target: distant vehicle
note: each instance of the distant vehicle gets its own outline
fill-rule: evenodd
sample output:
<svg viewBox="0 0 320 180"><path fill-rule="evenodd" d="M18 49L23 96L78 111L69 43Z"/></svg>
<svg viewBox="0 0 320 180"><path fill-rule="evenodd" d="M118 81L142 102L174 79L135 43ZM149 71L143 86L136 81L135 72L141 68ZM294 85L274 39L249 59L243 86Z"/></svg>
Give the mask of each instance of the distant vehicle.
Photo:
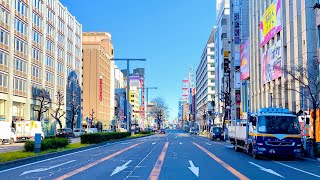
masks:
<svg viewBox="0 0 320 180"><path fill-rule="evenodd" d="M166 133L165 129L160 129L159 134L166 134Z"/></svg>
<svg viewBox="0 0 320 180"><path fill-rule="evenodd" d="M145 130L149 131L153 131L153 128L151 127L149 127Z"/></svg>
<svg viewBox="0 0 320 180"><path fill-rule="evenodd" d="M136 127L135 129L135 133L140 133L141 130L140 127Z"/></svg>
<svg viewBox="0 0 320 180"><path fill-rule="evenodd" d="M44 134L42 128L41 122L37 121L17 121L16 124L16 140L17 142L22 141L31 140L29 139L34 139L36 133L37 134L41 134L41 138L44 138Z"/></svg>
<svg viewBox="0 0 320 180"><path fill-rule="evenodd" d="M260 156L281 156L288 157L292 158L296 156L301 155L302 150L302 146L299 122L297 116L291 113L290 113L288 109L278 108L262 108L256 113L249 115L248 123L236 125L237 126L229 126L229 140L234 146L235 151L242 149L247 152L253 156L253 158L257 158Z"/></svg>
<svg viewBox="0 0 320 180"><path fill-rule="evenodd" d="M75 135L71 128L60 128L62 129L58 129L56 133L56 137L62 138L66 138L75 137Z"/></svg>
<svg viewBox="0 0 320 180"><path fill-rule="evenodd" d="M11 123L9 122L0 122L0 142L3 144L9 143L10 144L14 144L12 143L16 142L16 138L15 129L11 127Z"/></svg>
<svg viewBox="0 0 320 180"><path fill-rule="evenodd" d="M222 140L224 139L223 134L223 129L220 127L211 127L210 132L210 140L212 140L212 141L217 139Z"/></svg>
<svg viewBox="0 0 320 180"><path fill-rule="evenodd" d="M115 132L113 131L109 129L110 130L102 130L102 132Z"/></svg>
<svg viewBox="0 0 320 180"><path fill-rule="evenodd" d="M195 128L190 128L190 134L198 135L199 133L199 131Z"/></svg>
<svg viewBox="0 0 320 180"><path fill-rule="evenodd" d="M74 129L73 132L75 136L76 137L82 136L80 135L87 133L82 129Z"/></svg>
<svg viewBox="0 0 320 180"><path fill-rule="evenodd" d="M97 128L87 128L86 131L86 133L98 133L99 132Z"/></svg>
<svg viewBox="0 0 320 180"><path fill-rule="evenodd" d="M127 132L127 130L123 128L118 128L117 127L116 132Z"/></svg>

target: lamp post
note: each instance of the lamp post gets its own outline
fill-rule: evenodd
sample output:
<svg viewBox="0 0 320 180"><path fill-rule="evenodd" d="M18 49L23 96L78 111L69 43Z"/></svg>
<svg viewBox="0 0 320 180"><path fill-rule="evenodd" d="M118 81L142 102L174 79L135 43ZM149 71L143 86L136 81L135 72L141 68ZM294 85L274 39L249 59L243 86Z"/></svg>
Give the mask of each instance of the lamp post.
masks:
<svg viewBox="0 0 320 180"><path fill-rule="evenodd" d="M146 106L145 112L148 112L146 113L145 114L145 116L148 122L148 113L149 113L148 110L148 94L149 96L148 90L151 89L159 89L156 87L146 87L142 88L137 88L140 89L145 89L146 91L146 103L147 101Z"/></svg>
<svg viewBox="0 0 320 180"><path fill-rule="evenodd" d="M127 91L126 95L127 99L127 107L126 105L127 110L126 114L127 124L127 130L129 133L130 129L130 114L129 101L130 85L130 61L146 61L146 59L139 59L123 58L113 58L109 60L114 61L126 61L127 63Z"/></svg>

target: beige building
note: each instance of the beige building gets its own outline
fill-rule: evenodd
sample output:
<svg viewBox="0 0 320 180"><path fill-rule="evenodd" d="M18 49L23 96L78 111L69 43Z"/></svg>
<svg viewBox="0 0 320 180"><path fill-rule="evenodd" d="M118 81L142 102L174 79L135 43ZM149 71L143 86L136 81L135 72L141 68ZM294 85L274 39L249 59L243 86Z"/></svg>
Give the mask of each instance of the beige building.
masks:
<svg viewBox="0 0 320 180"><path fill-rule="evenodd" d="M83 44L83 121L87 117L91 118L92 108L95 113L94 114L95 120L103 123L103 129L109 129L113 115L114 114L111 110L114 103L114 92L111 78L114 76L113 65L112 61L110 61L113 57L113 46L111 40L111 36L109 33L101 32L88 32L82 34Z"/></svg>
<svg viewBox="0 0 320 180"><path fill-rule="evenodd" d="M285 67L294 65L299 66L305 66L317 56L317 45L316 38L317 34L316 25L316 11L312 9L316 0L302 0L280 1L281 6L281 10L275 14L278 17L272 17L281 28L278 32L268 38L261 37L265 32L260 30L259 23L262 16L273 3L273 7L278 7L278 0L250 0L249 29L250 27L250 106L251 112L255 112L258 108L273 106L287 108L291 111L296 112L301 109L302 101L301 103L302 96L294 91L289 89L294 89L301 92L302 87L298 82L292 81L290 77L286 73L276 72L277 70L273 68L278 65ZM270 57L264 55L268 50L274 53L269 53Z"/></svg>
<svg viewBox="0 0 320 180"><path fill-rule="evenodd" d="M38 114L32 109L40 107L38 103L32 99L34 94L33 89L44 89L49 93L52 103L47 112L42 115L41 119L53 120L51 119L52 108L55 108L56 93L59 89L64 93L66 92L67 78L73 70L78 78L79 83L81 84L82 65L81 42L82 26L73 15L69 13L66 7L61 4L59 0L52 0L48 1L38 0L2 0L0 4L0 120L8 121L17 120L37 120ZM68 102L64 97L64 105L61 109L69 114L67 106ZM65 119L61 119L64 127L66 124Z"/></svg>

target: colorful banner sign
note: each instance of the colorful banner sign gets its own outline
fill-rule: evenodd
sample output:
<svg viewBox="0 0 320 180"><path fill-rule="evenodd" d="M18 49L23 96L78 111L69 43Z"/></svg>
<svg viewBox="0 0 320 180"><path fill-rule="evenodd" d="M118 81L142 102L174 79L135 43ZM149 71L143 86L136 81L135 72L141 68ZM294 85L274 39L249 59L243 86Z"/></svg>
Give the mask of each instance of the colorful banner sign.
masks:
<svg viewBox="0 0 320 180"><path fill-rule="evenodd" d="M245 42L241 44L240 49L241 62L240 65L240 79L243 80L247 79L249 76L249 67L250 63L249 58L250 60L249 51L249 40L246 40Z"/></svg>
<svg viewBox="0 0 320 180"><path fill-rule="evenodd" d="M281 0L274 0L273 3L272 3L261 17L260 20L260 47L264 46L267 42L279 32L282 28L282 24L281 5Z"/></svg>
<svg viewBox="0 0 320 180"><path fill-rule="evenodd" d="M263 53L261 57L261 76L262 84L264 84L273 80L283 75L282 66L282 56L281 39L279 39L279 40Z"/></svg>
<svg viewBox="0 0 320 180"><path fill-rule="evenodd" d="M101 102L103 98L102 97L103 86L101 85L103 85L103 81L102 76L100 76L99 83L99 99Z"/></svg>

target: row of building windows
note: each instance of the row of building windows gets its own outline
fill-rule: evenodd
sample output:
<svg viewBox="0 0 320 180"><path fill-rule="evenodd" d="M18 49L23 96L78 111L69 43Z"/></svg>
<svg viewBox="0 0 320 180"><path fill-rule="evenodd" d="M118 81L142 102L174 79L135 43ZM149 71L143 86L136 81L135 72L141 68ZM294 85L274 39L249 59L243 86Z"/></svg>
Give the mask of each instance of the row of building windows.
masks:
<svg viewBox="0 0 320 180"><path fill-rule="evenodd" d="M24 91L25 93L26 89L26 84L28 83L24 80L15 78L13 79L14 81L14 85L13 89L15 90Z"/></svg>

